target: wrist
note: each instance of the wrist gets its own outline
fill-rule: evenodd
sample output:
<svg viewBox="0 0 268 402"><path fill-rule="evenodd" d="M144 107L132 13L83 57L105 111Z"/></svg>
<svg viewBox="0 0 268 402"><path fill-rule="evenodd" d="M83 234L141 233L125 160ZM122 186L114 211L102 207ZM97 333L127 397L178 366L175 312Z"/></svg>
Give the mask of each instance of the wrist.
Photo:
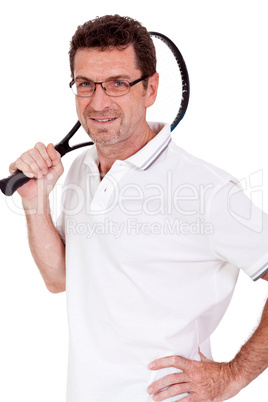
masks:
<svg viewBox="0 0 268 402"><path fill-rule="evenodd" d="M254 378L251 378L251 374L249 369L248 371L245 364L247 363L242 361L239 355L237 355L233 360L229 362L229 366L231 375L234 383L240 388L238 389L242 389L248 385Z"/></svg>

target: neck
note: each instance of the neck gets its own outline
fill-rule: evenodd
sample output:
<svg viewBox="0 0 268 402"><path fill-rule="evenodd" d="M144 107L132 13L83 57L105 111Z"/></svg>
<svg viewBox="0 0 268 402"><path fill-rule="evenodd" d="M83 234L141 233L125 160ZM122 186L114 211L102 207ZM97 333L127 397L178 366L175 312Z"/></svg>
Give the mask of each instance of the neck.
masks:
<svg viewBox="0 0 268 402"><path fill-rule="evenodd" d="M100 145L96 144L100 164L99 169L101 178L103 178L108 171L109 171L116 160L124 160L128 158L137 152L145 146L155 135L155 134L147 124L142 135L138 136L133 136L125 140L119 142L115 144L105 145Z"/></svg>

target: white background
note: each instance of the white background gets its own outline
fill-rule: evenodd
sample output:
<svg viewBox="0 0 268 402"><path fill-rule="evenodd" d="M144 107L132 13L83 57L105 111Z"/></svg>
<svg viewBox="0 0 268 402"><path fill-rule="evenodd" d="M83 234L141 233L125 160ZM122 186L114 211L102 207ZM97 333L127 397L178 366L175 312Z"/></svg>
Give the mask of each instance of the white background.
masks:
<svg viewBox="0 0 268 402"><path fill-rule="evenodd" d="M70 76L68 62L69 41L78 25L99 15L118 13L139 19L148 29L161 32L172 38L181 50L187 63L191 80L191 100L186 116L175 131L173 137L177 143L188 151L226 170L240 179L247 178L255 172L262 171L264 181L256 184L255 201L268 213L268 171L266 137L268 133L267 110L268 103L267 4L265 0L166 0L162 2L148 1L107 1L97 2L78 0L72 2L68 0L38 2L31 0L15 0L2 4L0 11L1 142L0 153L0 170L2 178L8 175L8 166L16 157L39 141L56 143L76 121L73 97L68 87ZM26 400L30 402L64 402L67 366L68 334L65 301L65 294L53 295L47 291L28 249L25 220L21 212L20 201L17 195L7 199L0 193L1 228L0 333L0 400L7 402ZM256 326L267 294L267 284L263 281L253 282L241 274L230 308L213 336L213 348L215 360L224 361L232 358ZM267 394L268 370L232 400L238 402L267 401ZM67 169L75 155L66 155L64 163Z"/></svg>

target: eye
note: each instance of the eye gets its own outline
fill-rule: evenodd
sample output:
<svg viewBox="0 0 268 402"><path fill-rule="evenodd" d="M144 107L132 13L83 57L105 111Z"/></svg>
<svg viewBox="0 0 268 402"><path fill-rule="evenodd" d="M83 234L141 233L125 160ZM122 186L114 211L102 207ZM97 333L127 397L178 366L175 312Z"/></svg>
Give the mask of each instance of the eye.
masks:
<svg viewBox="0 0 268 402"><path fill-rule="evenodd" d="M109 81L105 82L106 86L108 85L111 88L118 89L122 88L126 88L128 86L128 82L124 80L111 80L113 81Z"/></svg>
<svg viewBox="0 0 268 402"><path fill-rule="evenodd" d="M105 87L103 87L107 95L112 96L121 96L128 93L129 91L129 85L128 81L124 80L112 80L105 83L104 82Z"/></svg>
<svg viewBox="0 0 268 402"><path fill-rule="evenodd" d="M114 80L113 85L118 88L126 86L126 82L124 81L115 81Z"/></svg>
<svg viewBox="0 0 268 402"><path fill-rule="evenodd" d="M90 82L84 81L77 81L76 84L77 88L90 88L94 85Z"/></svg>
<svg viewBox="0 0 268 402"><path fill-rule="evenodd" d="M76 91L78 95L82 96L86 96L91 95L94 91L94 87L95 89L94 83L89 81L76 81Z"/></svg>
<svg viewBox="0 0 268 402"><path fill-rule="evenodd" d="M107 89L111 91L112 90L117 91L121 93L121 91L125 91L128 90L129 85L128 81L122 80L115 80L108 82L108 87Z"/></svg>

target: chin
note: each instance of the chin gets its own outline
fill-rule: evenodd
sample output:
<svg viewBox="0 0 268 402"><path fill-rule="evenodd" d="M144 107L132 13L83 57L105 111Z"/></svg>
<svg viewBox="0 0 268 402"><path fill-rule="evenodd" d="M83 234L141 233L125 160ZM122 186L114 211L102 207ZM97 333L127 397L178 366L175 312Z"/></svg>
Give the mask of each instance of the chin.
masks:
<svg viewBox="0 0 268 402"><path fill-rule="evenodd" d="M101 145L103 146L108 145L112 145L117 144L120 140L120 133L112 134L108 132L105 132L93 133L89 131L88 133L92 141L97 145Z"/></svg>

